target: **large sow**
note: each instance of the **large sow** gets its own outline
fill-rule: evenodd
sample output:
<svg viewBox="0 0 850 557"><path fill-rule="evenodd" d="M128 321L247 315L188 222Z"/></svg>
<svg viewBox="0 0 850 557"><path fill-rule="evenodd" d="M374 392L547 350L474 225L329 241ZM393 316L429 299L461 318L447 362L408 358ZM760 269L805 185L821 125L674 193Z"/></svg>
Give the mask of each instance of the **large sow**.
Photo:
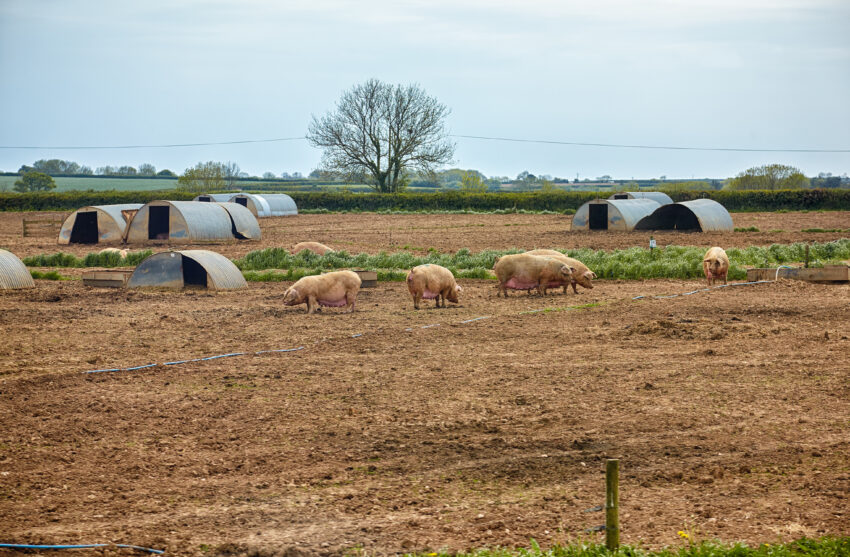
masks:
<svg viewBox="0 0 850 557"><path fill-rule="evenodd" d="M348 313L353 312L354 307L361 283L361 278L355 273L347 270L327 273L320 275L303 277L286 290L284 297L284 303L287 307L307 303L307 314L313 314L319 306L338 307L346 306Z"/></svg>
<svg viewBox="0 0 850 557"><path fill-rule="evenodd" d="M549 249L537 249L526 252L528 254L554 258L559 260L570 266L572 270L572 276L571 285L575 293L577 294L576 284L588 289L593 289L592 279L597 279L597 275L593 272L584 264L577 259L571 258L558 251ZM567 293L567 285L564 285L564 293Z"/></svg>
<svg viewBox="0 0 850 557"><path fill-rule="evenodd" d="M568 265L554 258L524 254L507 255L497 258L493 269L499 282L497 297L500 293L507 297L507 289L522 290L529 290L537 288L539 295L545 295L547 288L570 285L572 278L572 270Z"/></svg>
<svg viewBox="0 0 850 557"><path fill-rule="evenodd" d="M435 264L425 264L413 268L409 273L406 280L408 289L414 301L414 307L418 310L421 299L436 299L436 307L441 307L440 302L442 298L442 307L446 307L446 300L455 303L459 302L458 295L462 289L456 282L455 278L449 269Z"/></svg>

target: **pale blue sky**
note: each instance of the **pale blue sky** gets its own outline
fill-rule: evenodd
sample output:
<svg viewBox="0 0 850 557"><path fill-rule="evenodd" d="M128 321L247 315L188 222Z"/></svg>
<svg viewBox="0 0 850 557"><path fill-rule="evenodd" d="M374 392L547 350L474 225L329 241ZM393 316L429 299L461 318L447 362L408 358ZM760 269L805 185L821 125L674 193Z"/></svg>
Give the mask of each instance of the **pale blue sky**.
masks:
<svg viewBox="0 0 850 557"><path fill-rule="evenodd" d="M302 2L149 0L144 2L100 1L0 0L0 145L116 145L208 142L302 136L310 119L331 109L343 90L372 77L395 83L416 82L451 109L448 126L453 134L605 143L781 149L850 149L850 3L846 0L657 0L519 1L481 0L371 1L311 0ZM457 139L456 166L512 177L524 170L563 177L611 175L622 178L730 176L750 166L773 162L796 165L808 174L850 172L850 153L822 154L653 151L508 143ZM65 158L91 166L152 164L179 172L201 160L234 161L251 174L311 171L320 163L320 153L303 141L280 143L162 149L76 151L0 149L0 169L8 171L40 158Z"/></svg>

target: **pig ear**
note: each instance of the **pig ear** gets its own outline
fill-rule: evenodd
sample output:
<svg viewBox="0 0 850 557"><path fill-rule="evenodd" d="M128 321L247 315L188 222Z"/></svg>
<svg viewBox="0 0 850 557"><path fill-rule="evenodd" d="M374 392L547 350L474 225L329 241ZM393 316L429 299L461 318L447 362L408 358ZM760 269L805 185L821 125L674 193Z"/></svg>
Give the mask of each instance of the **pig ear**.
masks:
<svg viewBox="0 0 850 557"><path fill-rule="evenodd" d="M592 271L588 271L584 273L585 277L589 278L590 279L597 279L597 275L593 272Z"/></svg>
<svg viewBox="0 0 850 557"><path fill-rule="evenodd" d="M571 273L575 273L576 271L576 269L572 267L569 267Z"/></svg>
<svg viewBox="0 0 850 557"><path fill-rule="evenodd" d="M460 285L456 285L456 292L460 293L461 291L462 293L462 287Z"/></svg>

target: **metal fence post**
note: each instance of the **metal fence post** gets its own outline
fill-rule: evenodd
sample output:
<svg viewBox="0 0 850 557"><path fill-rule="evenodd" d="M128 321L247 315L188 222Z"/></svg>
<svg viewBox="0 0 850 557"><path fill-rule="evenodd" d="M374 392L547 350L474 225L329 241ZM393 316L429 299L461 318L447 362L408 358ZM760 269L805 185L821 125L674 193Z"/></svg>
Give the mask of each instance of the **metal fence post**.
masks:
<svg viewBox="0 0 850 557"><path fill-rule="evenodd" d="M618 487L619 481L619 459L608 459L606 463L606 502L605 506L606 514L606 546L609 551L616 551L619 547L619 519L618 515L619 499Z"/></svg>

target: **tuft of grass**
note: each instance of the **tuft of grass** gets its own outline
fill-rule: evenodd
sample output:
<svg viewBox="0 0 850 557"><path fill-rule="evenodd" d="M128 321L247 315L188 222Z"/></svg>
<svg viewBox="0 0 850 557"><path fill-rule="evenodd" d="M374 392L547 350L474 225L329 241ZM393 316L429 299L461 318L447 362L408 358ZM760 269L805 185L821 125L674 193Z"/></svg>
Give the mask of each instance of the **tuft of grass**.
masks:
<svg viewBox="0 0 850 557"><path fill-rule="evenodd" d="M754 226L749 226L751 227L738 227L734 228L735 233L736 232L760 232L759 228Z"/></svg>
<svg viewBox="0 0 850 557"><path fill-rule="evenodd" d="M33 279L48 280L56 280L58 281L71 280L70 277L62 275L56 271L51 271L43 272L36 270L30 270L30 273Z"/></svg>

